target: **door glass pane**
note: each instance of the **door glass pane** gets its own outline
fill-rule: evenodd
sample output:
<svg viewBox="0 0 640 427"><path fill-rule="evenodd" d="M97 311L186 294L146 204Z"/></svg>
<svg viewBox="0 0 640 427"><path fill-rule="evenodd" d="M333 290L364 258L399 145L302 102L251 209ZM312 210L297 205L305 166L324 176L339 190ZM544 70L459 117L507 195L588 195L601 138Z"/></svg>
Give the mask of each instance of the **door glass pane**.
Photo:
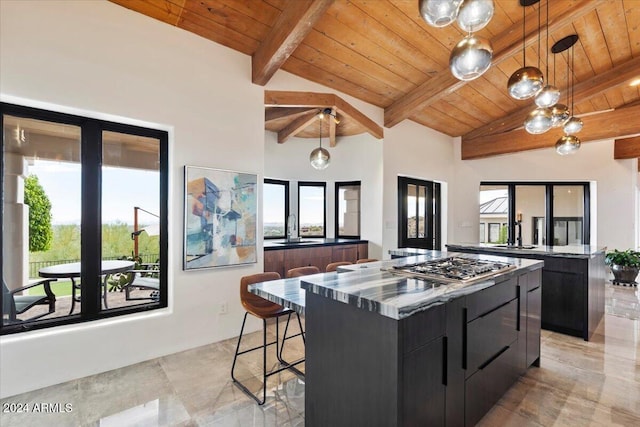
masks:
<svg viewBox="0 0 640 427"><path fill-rule="evenodd" d="M325 234L324 226L325 220L325 190L324 186L299 185L299 235L309 237L323 237Z"/></svg>
<svg viewBox="0 0 640 427"><path fill-rule="evenodd" d="M338 237L345 236L360 236L360 185L338 185Z"/></svg>
<svg viewBox="0 0 640 427"><path fill-rule="evenodd" d="M418 221L418 238L425 238L425 228L426 230L425 221L427 216L425 208L426 208L426 186L418 186L418 210L419 214L417 219Z"/></svg>
<svg viewBox="0 0 640 427"><path fill-rule="evenodd" d="M74 290L70 277L61 276L46 284L41 283L20 291L21 288L43 281L42 275L49 276L55 275L45 269L66 264L79 263L80 255L81 186L80 145L81 132L79 127L52 122L3 115L3 142L4 173L3 204L3 324L16 322L67 316L72 308L72 294ZM73 307L74 313L80 313L79 303Z"/></svg>
<svg viewBox="0 0 640 427"><path fill-rule="evenodd" d="M583 237L582 233L584 216L584 186L562 185L554 185L553 190L554 245L583 245Z"/></svg>
<svg viewBox="0 0 640 427"><path fill-rule="evenodd" d="M479 220L481 236L479 241L491 243L506 243L507 238L506 231L500 224L508 222L508 209L509 205L508 194L508 187L505 185L481 185L479 196Z"/></svg>
<svg viewBox="0 0 640 427"><path fill-rule="evenodd" d="M408 206L407 213L407 238L417 238L417 199L416 201L417 193L417 186L412 184L407 185L407 202Z"/></svg>
<svg viewBox="0 0 640 427"><path fill-rule="evenodd" d="M106 131L102 133L103 141L102 188L102 252L103 272L108 273L103 275L103 309L153 302L159 301L159 278L160 252L159 241L160 229L159 224L160 190L159 153L160 143L158 139Z"/></svg>
<svg viewBox="0 0 640 427"><path fill-rule="evenodd" d="M515 244L530 245L544 244L540 240L544 235L544 229L541 230L537 228L540 224L536 222L536 218L545 218L546 206L545 198L546 190L544 185L518 185L515 187L516 209L515 219L516 221L514 239Z"/></svg>
<svg viewBox="0 0 640 427"><path fill-rule="evenodd" d="M263 188L264 188L263 205L263 229L264 237L286 237L285 228L286 194L287 186L282 184L277 184L265 182Z"/></svg>

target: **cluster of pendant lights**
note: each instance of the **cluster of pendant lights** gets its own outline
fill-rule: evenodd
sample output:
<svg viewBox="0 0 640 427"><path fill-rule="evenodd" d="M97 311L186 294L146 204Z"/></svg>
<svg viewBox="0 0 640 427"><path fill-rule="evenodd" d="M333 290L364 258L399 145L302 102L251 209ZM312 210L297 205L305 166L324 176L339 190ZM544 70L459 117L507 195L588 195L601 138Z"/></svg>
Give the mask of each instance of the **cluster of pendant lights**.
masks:
<svg viewBox="0 0 640 427"><path fill-rule="evenodd" d="M329 165L330 161L330 154L326 149L322 147L322 130L323 120L325 116L331 116L337 125L340 121L335 114L333 114L331 108L325 108L318 114L319 124L319 147L316 148L311 152L309 157L312 167L318 170L322 170L326 169Z"/></svg>
<svg viewBox="0 0 640 427"><path fill-rule="evenodd" d="M424 20L433 27L444 27L456 21L461 30L469 33L451 51L449 64L451 72L458 80L469 81L479 77L490 67L493 54L493 50L489 40L472 34L473 31L477 31L485 27L493 17L494 11L494 5L493 0L419 0L419 10Z"/></svg>
<svg viewBox="0 0 640 427"><path fill-rule="evenodd" d="M513 73L508 82L508 92L511 97L518 100L533 98L535 99L536 108L529 113L524 123L525 130L531 134L543 134L552 128L563 127L564 135L556 143L556 150L560 155L572 154L580 148L580 140L572 134L579 132L582 128L583 124L582 120L571 115L571 111L567 105L560 103L560 92L558 88L548 82L549 73L548 48L548 0L547 0L546 11L546 30L547 55L546 66L547 84L542 72L536 67L526 65L525 56L525 38L524 31L525 23L523 18L523 67ZM578 39L578 35L570 35L555 43L551 50L554 55L567 50L573 46ZM573 110L573 76L571 86L567 83L567 104L569 97L569 89L571 88L571 106ZM520 0L521 6L526 7L536 3L540 0ZM567 68L573 61L573 48L567 58ZM573 75L573 65L570 73L567 69L567 82L570 74ZM540 31L540 7L538 13L538 26ZM541 38L538 34L538 45Z"/></svg>

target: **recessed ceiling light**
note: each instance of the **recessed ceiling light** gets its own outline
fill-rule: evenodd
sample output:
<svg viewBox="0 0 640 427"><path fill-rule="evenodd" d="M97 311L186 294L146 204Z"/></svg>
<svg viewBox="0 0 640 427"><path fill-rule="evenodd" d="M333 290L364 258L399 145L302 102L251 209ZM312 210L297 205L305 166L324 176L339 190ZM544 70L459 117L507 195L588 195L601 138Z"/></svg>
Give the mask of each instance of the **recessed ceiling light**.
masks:
<svg viewBox="0 0 640 427"><path fill-rule="evenodd" d="M630 82L630 86L636 86L640 85L640 78L637 78L635 79Z"/></svg>

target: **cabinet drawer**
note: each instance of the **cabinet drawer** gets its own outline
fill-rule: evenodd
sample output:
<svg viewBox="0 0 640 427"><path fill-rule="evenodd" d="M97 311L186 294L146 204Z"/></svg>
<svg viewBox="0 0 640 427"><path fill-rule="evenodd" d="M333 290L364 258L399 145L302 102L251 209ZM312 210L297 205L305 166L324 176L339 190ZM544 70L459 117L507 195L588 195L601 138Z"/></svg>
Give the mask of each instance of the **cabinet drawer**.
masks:
<svg viewBox="0 0 640 427"><path fill-rule="evenodd" d="M517 354L515 346L511 346L504 351L499 356L483 369L476 372L472 377L468 378L465 384L465 426L474 426L491 408L496 403L518 378L517 358Z"/></svg>
<svg viewBox="0 0 640 427"><path fill-rule="evenodd" d="M467 321L471 321L480 316L491 311L509 301L517 297L516 287L517 281L517 277L512 278L491 287L477 292L466 297L467 315Z"/></svg>
<svg viewBox="0 0 640 427"><path fill-rule="evenodd" d="M476 370L481 369L504 348L511 345L518 337L517 325L519 317L517 299L513 299L512 301L495 310L472 321L467 324L466 343L467 343L466 350L467 359L466 372L466 377L471 376Z"/></svg>
<svg viewBox="0 0 640 427"><path fill-rule="evenodd" d="M411 316L402 320L400 325L402 336L402 352L405 354L426 344L438 337L444 335L445 331L445 305L439 305Z"/></svg>

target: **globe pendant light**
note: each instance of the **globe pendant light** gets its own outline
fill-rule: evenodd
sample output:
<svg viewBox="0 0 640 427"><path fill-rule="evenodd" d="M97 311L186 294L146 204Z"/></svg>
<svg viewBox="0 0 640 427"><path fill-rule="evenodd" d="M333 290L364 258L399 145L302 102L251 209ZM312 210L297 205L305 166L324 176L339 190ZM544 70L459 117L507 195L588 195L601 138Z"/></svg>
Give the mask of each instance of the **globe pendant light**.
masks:
<svg viewBox="0 0 640 427"><path fill-rule="evenodd" d="M466 32L478 31L486 26L494 15L494 5L493 0L465 0L460 8L458 12L457 23L462 30Z"/></svg>
<svg viewBox="0 0 640 427"><path fill-rule="evenodd" d="M322 170L326 169L329 165L330 159L330 155L328 151L322 147L322 127L324 115L325 114L321 113L319 115L320 130L319 135L319 147L315 148L310 154L309 159L312 167L318 170Z"/></svg>
<svg viewBox="0 0 640 427"><path fill-rule="evenodd" d="M452 74L460 80L467 81L473 80L479 77L490 67L493 53L492 46L488 40L469 34L458 43L452 50L449 63Z"/></svg>
<svg viewBox="0 0 640 427"><path fill-rule="evenodd" d="M566 105L562 104L556 104L551 108L552 116L552 127L556 128L564 125L568 121L571 116L569 109Z"/></svg>
<svg viewBox="0 0 640 427"><path fill-rule="evenodd" d="M556 152L561 155L566 155L575 153L580 147L581 141L576 137L572 135L564 135L555 143Z"/></svg>
<svg viewBox="0 0 640 427"><path fill-rule="evenodd" d="M541 108L549 108L556 104L560 98L560 90L555 86L547 83L541 90L535 97L535 104ZM548 26L549 10L549 0L546 3L545 26L545 47L546 57L545 64L546 68L545 75L547 78L547 82L550 80L549 69L549 30ZM555 63L555 55L554 57L554 65ZM554 74L555 72L555 64L554 66ZM555 74L554 76L554 84L555 82Z"/></svg>
<svg viewBox="0 0 640 427"><path fill-rule="evenodd" d="M537 108L530 112L525 121L524 126L526 131L531 134L540 134L545 132L549 130L552 126L552 114L550 108Z"/></svg>
<svg viewBox="0 0 640 427"><path fill-rule="evenodd" d="M420 0L419 7L420 13L424 20L430 25L436 27L443 27L449 25L455 20L463 0Z"/></svg>
<svg viewBox="0 0 640 427"><path fill-rule="evenodd" d="M542 72L536 67L526 66L525 47L525 36L526 18L525 7L536 3L540 0L520 0L520 3L523 8L523 67L515 71L508 80L508 91L511 97L518 100L528 99L536 95L541 90L544 85L544 78Z"/></svg>
<svg viewBox="0 0 640 427"><path fill-rule="evenodd" d="M574 134L580 132L583 126L583 121L579 118L573 116L564 124L563 129L566 134Z"/></svg>
<svg viewBox="0 0 640 427"><path fill-rule="evenodd" d="M538 107L545 108L551 107L559 101L560 97L560 92L558 88L552 85L545 85L542 89L535 97L535 102Z"/></svg>

